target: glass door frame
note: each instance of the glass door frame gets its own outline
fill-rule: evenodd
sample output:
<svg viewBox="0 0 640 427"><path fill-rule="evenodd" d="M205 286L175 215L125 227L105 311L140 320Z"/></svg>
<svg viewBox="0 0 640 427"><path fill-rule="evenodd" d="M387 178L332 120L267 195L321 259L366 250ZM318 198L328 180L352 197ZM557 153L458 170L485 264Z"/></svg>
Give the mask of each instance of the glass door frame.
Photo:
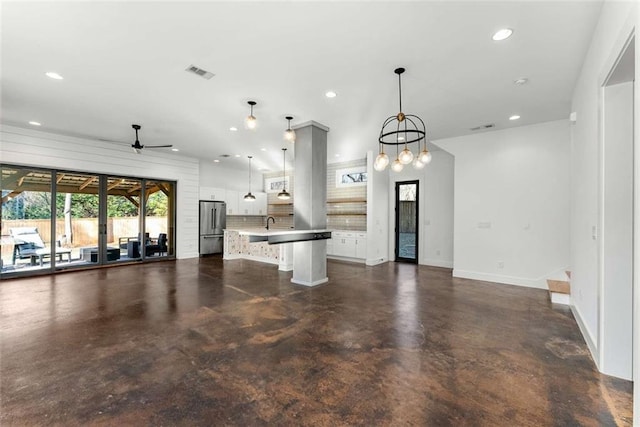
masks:
<svg viewBox="0 0 640 427"><path fill-rule="evenodd" d="M63 169L53 169L39 166L21 165L6 163L0 163L1 168L32 169L50 173L50 180L51 202L50 209L51 233L48 237L50 242L55 242L58 234L57 217L58 174L92 174L99 178L98 193L99 202L98 217L98 263L68 265L64 262L57 262L56 249L55 244L51 245L51 263L42 269L25 271L0 271L0 279L6 279L80 270L84 269L116 265L125 265L129 263L162 261L176 258L175 253L176 231L177 181L158 178L146 178L83 171L75 171ZM146 189L147 181L160 181L170 184L170 195L167 208L167 234L170 240L170 247L164 256L147 257L143 246L141 250L141 257L127 261L107 261L108 231L108 178L113 176L140 181L141 186L138 225L142 237L146 228Z"/></svg>
<svg viewBox="0 0 640 427"><path fill-rule="evenodd" d="M419 254L419 180L411 180L407 181L396 181L395 186L395 222L394 235L395 246L394 253L396 262L402 262L418 264ZM400 186L405 185L410 185L415 183L416 187L415 212L415 258L400 257Z"/></svg>

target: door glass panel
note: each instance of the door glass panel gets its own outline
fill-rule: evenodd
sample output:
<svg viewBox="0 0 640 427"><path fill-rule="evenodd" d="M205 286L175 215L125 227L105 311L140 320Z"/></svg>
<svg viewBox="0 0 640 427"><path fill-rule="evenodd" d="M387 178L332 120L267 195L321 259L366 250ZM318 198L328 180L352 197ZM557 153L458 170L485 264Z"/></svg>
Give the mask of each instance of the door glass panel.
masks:
<svg viewBox="0 0 640 427"><path fill-rule="evenodd" d="M57 231L63 246L71 250L72 256L71 266L91 265L99 263L99 188L100 180L98 175L69 172L58 172L56 176L57 189L56 202L56 215ZM63 263L57 265L63 268L68 266Z"/></svg>
<svg viewBox="0 0 640 427"><path fill-rule="evenodd" d="M418 183L398 183L396 187L396 193L397 200L396 204L397 214L397 233L396 237L397 259L401 260L417 262L417 193Z"/></svg>
<svg viewBox="0 0 640 427"><path fill-rule="evenodd" d="M2 273L8 273L37 270L51 268L52 259L57 257L69 263L71 257L70 250L52 241L52 183L50 171L9 166L0 166L1 172L2 217L0 246L1 258L0 264ZM55 257L51 246L55 246Z"/></svg>
<svg viewBox="0 0 640 427"><path fill-rule="evenodd" d="M107 262L116 262L141 258L140 243L140 198L142 181L138 179L115 177L107 177Z"/></svg>
<svg viewBox="0 0 640 427"><path fill-rule="evenodd" d="M146 201L145 224L145 257L149 258L167 256L173 254L174 238L173 220L174 190L174 183L166 181L147 180L145 193Z"/></svg>

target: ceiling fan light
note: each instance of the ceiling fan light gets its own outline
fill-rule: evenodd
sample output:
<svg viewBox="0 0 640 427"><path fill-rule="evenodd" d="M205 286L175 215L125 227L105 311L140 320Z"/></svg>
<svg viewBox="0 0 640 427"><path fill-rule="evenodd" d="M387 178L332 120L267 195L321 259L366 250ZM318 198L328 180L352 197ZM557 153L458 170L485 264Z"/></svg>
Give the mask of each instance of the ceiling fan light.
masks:
<svg viewBox="0 0 640 427"><path fill-rule="evenodd" d="M400 172L402 171L404 166L400 161L401 160L397 159L393 161L391 165L391 169L395 172Z"/></svg>
<svg viewBox="0 0 640 427"><path fill-rule="evenodd" d="M414 157L413 153L406 147L400 153L398 158L400 162L404 165L408 164L412 162Z"/></svg>

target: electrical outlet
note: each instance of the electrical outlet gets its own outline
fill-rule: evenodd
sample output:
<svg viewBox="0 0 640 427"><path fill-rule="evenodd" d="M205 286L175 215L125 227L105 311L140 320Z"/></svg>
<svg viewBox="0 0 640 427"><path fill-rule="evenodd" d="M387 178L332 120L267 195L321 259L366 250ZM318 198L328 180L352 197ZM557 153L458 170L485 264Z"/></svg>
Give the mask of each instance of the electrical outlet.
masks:
<svg viewBox="0 0 640 427"><path fill-rule="evenodd" d="M438 256L441 255L441 251L439 250L437 250L436 253Z"/></svg>
<svg viewBox="0 0 640 427"><path fill-rule="evenodd" d="M497 264L497 268L499 269L503 269L504 267L504 263L503 261L499 261Z"/></svg>

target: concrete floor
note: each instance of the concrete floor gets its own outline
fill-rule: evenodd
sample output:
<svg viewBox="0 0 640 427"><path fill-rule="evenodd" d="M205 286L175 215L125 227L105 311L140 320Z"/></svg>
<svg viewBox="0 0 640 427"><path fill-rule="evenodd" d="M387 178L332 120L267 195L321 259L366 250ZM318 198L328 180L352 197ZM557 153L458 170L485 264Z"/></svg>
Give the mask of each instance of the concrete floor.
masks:
<svg viewBox="0 0 640 427"><path fill-rule="evenodd" d="M392 262L374 267L330 261L328 267L330 283L311 289L290 284L291 273L278 272L274 266L244 260L222 261L220 257L119 267L0 282L1 388L0 424L5 425L451 425L531 426L560 425L631 425L631 383L598 374L569 310L551 305L545 291L451 278L448 270Z"/></svg>

